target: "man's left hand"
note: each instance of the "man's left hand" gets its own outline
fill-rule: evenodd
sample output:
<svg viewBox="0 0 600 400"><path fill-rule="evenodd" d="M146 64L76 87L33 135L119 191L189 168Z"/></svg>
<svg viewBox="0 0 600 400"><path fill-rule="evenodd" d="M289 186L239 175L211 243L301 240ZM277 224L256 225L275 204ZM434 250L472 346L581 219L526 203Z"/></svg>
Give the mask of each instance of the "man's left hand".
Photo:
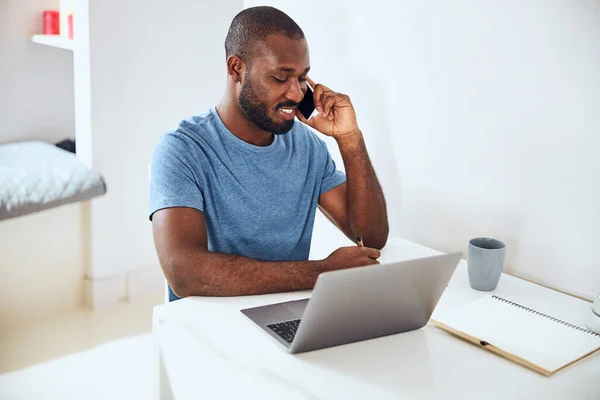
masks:
<svg viewBox="0 0 600 400"><path fill-rule="evenodd" d="M307 120L298 109L295 114L299 120L322 133L337 140L352 136L360 132L357 123L355 111L351 102L347 95L335 92L321 84L315 84L311 79L307 77L308 82L314 90L313 96L316 109L318 113Z"/></svg>

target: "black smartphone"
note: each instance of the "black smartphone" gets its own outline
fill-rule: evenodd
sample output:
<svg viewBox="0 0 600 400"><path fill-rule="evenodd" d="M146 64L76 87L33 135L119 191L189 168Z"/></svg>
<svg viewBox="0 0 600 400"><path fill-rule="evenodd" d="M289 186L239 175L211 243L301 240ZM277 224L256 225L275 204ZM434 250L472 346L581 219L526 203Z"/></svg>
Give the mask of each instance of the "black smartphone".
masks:
<svg viewBox="0 0 600 400"><path fill-rule="evenodd" d="M314 100L313 95L313 91L307 82L307 91L303 99L299 104L298 109L306 119L309 119L315 108Z"/></svg>

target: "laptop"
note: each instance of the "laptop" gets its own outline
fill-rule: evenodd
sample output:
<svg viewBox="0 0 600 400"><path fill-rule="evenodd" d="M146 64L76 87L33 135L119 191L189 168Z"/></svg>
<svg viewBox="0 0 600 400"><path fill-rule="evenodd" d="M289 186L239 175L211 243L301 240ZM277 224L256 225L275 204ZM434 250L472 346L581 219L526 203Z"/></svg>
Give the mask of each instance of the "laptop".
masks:
<svg viewBox="0 0 600 400"><path fill-rule="evenodd" d="M310 298L243 309L240 311L292 353L300 353L419 329L426 325L460 260L463 253L458 252L405 261L326 272L319 275Z"/></svg>

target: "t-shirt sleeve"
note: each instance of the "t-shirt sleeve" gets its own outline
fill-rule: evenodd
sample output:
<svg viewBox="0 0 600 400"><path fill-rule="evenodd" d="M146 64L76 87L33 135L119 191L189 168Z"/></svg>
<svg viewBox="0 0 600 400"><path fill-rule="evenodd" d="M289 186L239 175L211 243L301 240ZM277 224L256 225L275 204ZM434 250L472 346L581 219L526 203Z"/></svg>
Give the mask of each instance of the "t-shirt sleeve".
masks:
<svg viewBox="0 0 600 400"><path fill-rule="evenodd" d="M204 212L204 202L203 189L198 174L194 172L194 166L189 158L189 151L183 139L171 134L166 134L160 138L153 150L150 165L149 220L151 220L154 213L161 209L173 207L187 207L194 208L200 211Z"/></svg>
<svg viewBox="0 0 600 400"><path fill-rule="evenodd" d="M341 171L337 169L335 161L332 158L327 148L325 143L321 143L324 149L326 159L325 161L324 172L321 184L320 195L340 185L346 181L346 175Z"/></svg>

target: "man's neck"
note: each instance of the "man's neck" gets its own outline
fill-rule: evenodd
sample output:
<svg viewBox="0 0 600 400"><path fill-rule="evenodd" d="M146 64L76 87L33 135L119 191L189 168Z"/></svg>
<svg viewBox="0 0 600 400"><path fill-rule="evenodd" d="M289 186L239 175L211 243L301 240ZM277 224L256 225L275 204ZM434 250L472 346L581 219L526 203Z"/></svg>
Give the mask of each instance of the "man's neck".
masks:
<svg viewBox="0 0 600 400"><path fill-rule="evenodd" d="M225 94L217 106L217 111L222 121L228 130L237 137L246 142L258 146L268 146L274 141L274 134L262 130L249 120L240 108L235 99Z"/></svg>

